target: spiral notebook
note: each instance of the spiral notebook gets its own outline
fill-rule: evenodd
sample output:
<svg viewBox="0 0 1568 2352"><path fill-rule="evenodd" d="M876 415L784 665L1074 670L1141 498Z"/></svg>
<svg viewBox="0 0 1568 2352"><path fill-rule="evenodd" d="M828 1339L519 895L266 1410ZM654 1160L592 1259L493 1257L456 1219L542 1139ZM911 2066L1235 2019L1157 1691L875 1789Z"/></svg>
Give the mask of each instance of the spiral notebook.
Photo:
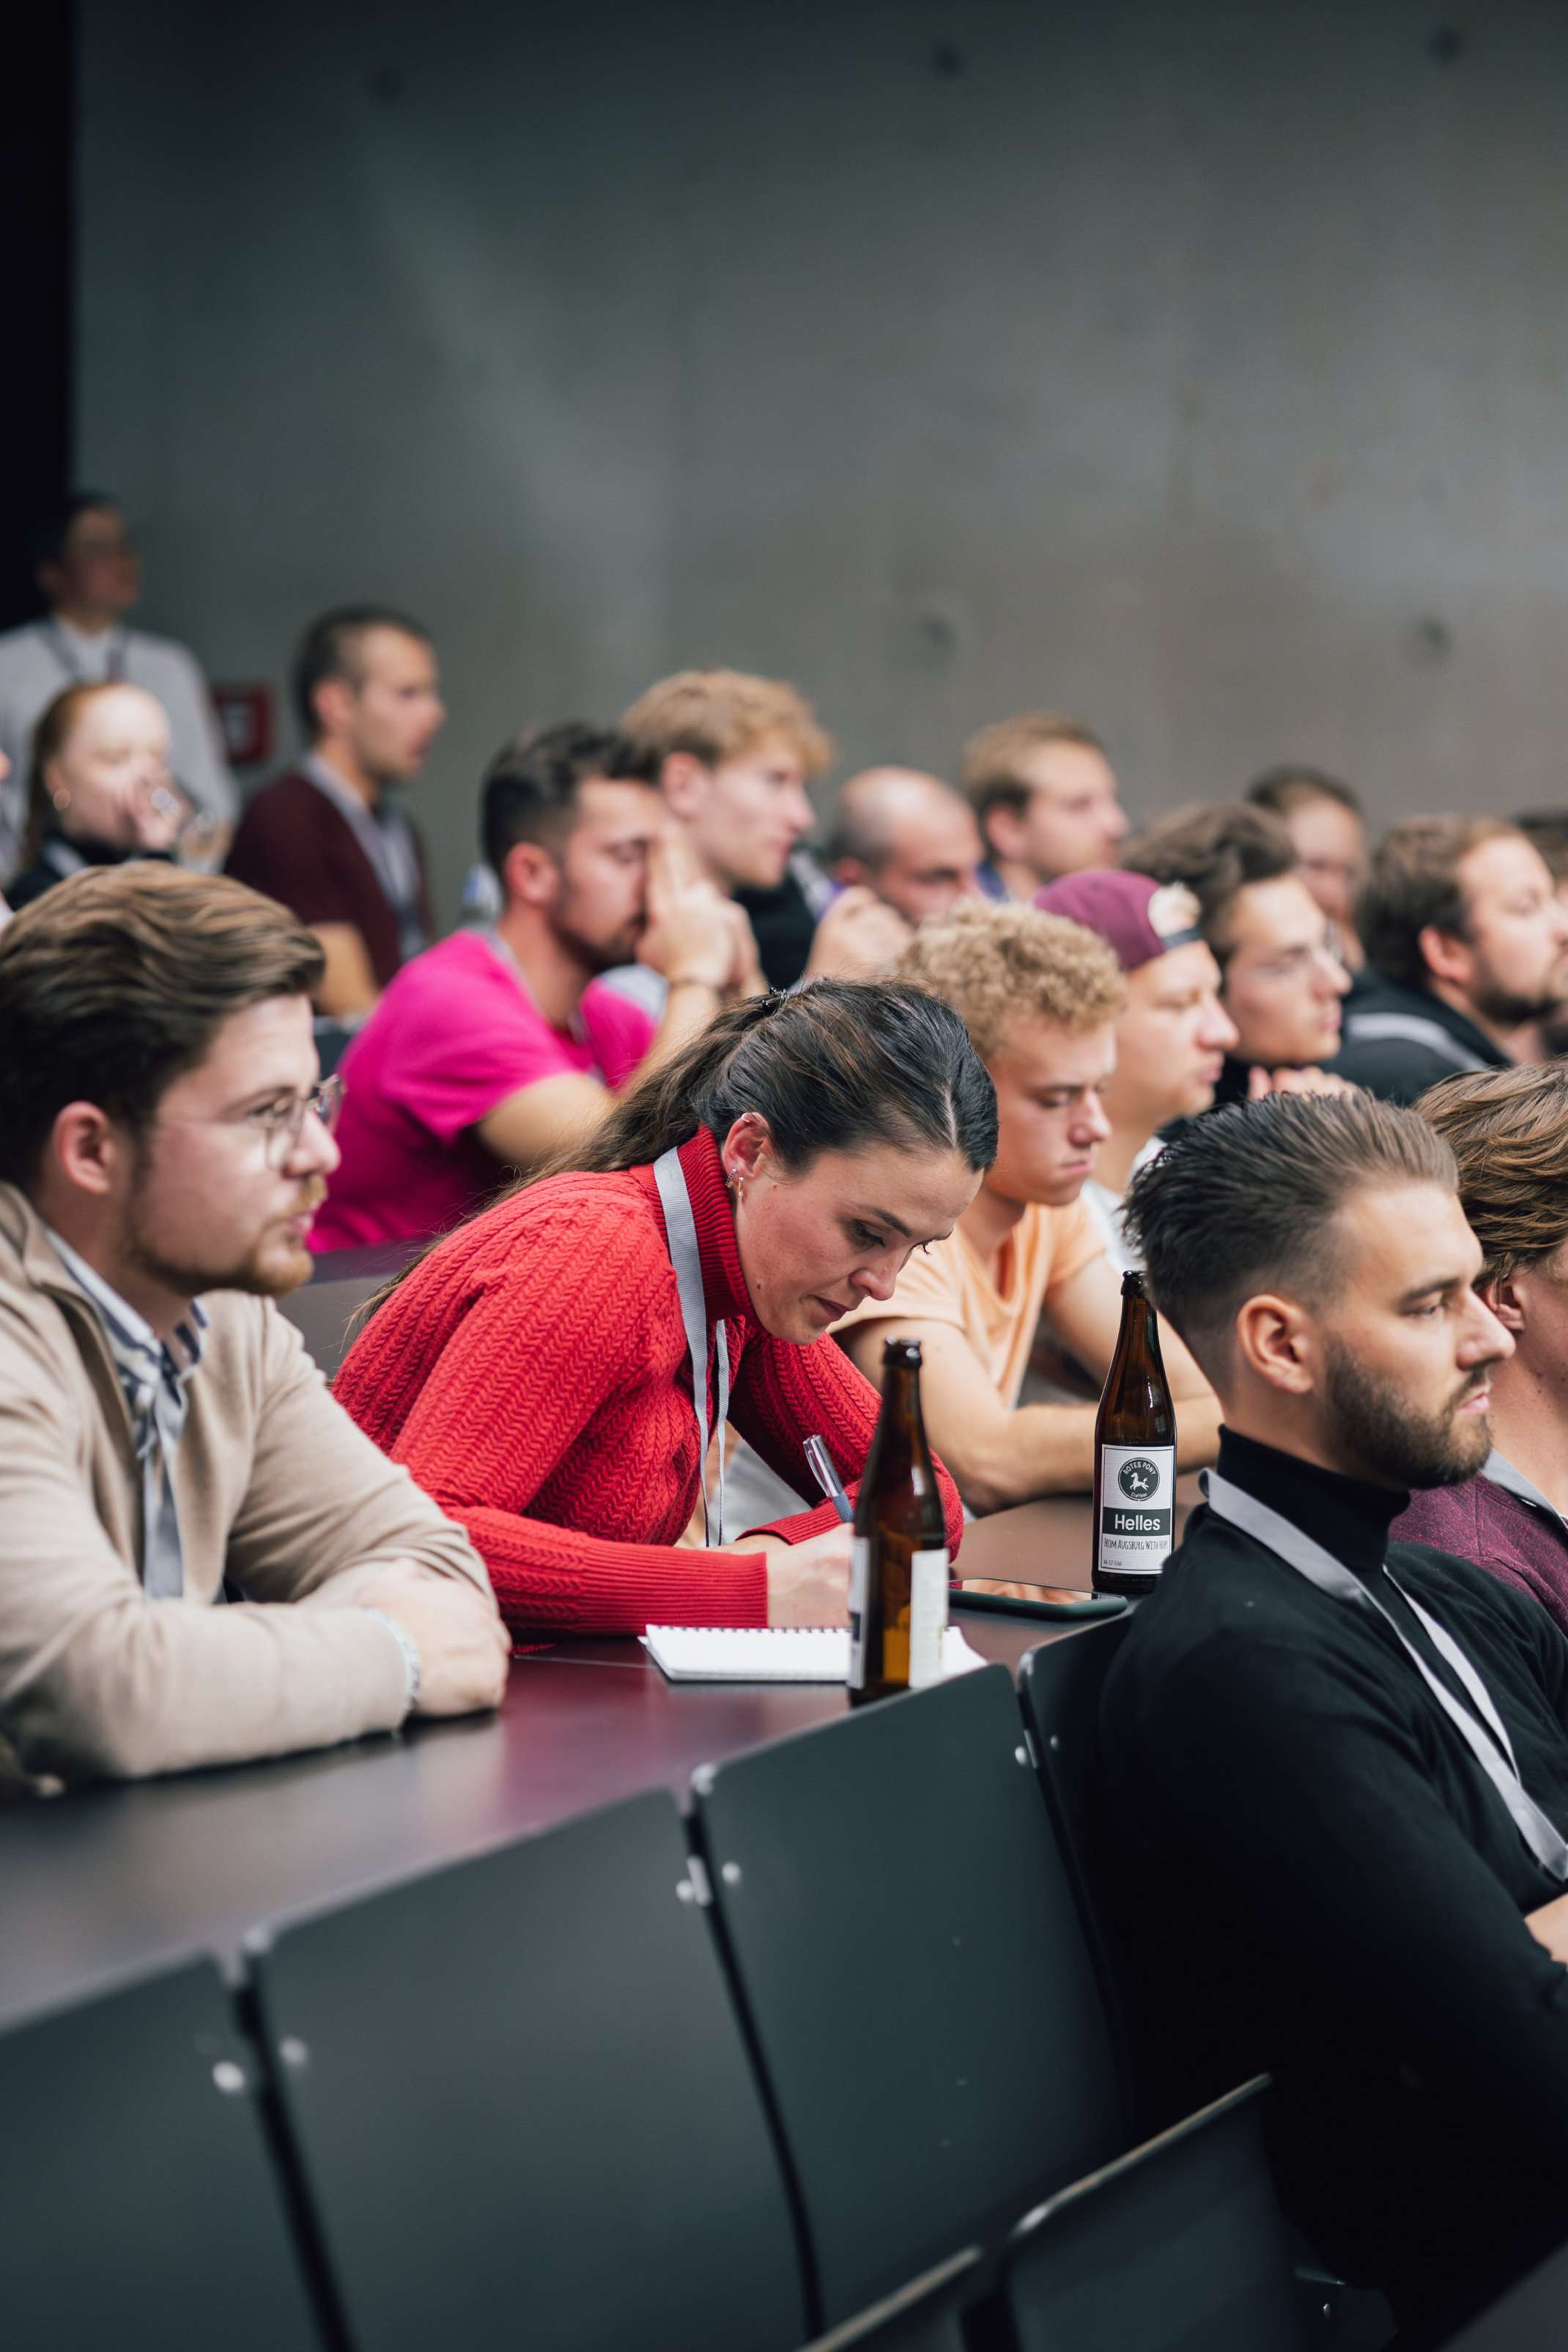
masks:
<svg viewBox="0 0 1568 2352"><path fill-rule="evenodd" d="M849 1662L848 1633L846 1628L752 1629L698 1628L650 1625L640 1639L662 1672L670 1681L844 1683ZM943 1636L942 1666L944 1677L983 1667L987 1662L972 1648L958 1627L949 1626Z"/></svg>

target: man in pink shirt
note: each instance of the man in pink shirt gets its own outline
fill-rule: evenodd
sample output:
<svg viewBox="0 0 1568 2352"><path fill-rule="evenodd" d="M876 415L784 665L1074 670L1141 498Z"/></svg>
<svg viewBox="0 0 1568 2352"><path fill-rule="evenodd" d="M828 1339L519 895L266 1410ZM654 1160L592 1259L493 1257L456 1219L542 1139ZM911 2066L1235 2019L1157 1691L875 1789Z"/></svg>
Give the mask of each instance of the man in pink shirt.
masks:
<svg viewBox="0 0 1568 2352"><path fill-rule="evenodd" d="M504 908L492 930L462 930L413 959L395 977L342 1060L346 1096L336 1138L342 1159L310 1239L318 1253L447 1231L500 1186L510 1171L537 1166L602 1117L613 1096L649 1055L666 1054L706 1024L749 961L733 905L693 870L681 844L671 840L652 761L617 735L575 721L510 742L492 762L483 785L482 830L486 856L502 885ZM666 980L665 1008L657 1027L646 1013L601 984L597 975L637 958Z"/></svg>

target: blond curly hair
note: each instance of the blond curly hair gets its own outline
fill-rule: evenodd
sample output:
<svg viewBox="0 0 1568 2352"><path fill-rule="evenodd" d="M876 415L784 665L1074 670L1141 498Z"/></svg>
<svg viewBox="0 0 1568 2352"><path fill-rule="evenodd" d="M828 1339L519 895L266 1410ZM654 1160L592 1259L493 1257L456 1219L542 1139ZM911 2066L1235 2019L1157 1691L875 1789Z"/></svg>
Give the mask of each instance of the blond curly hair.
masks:
<svg viewBox="0 0 1568 2352"><path fill-rule="evenodd" d="M1041 912L1029 905L970 899L921 924L889 976L940 996L960 1014L983 1061L992 1062L1001 1048L1008 1024L1017 1016L1038 1017L1076 1034L1114 1021L1125 1010L1128 988L1114 952L1098 935L1075 921Z"/></svg>

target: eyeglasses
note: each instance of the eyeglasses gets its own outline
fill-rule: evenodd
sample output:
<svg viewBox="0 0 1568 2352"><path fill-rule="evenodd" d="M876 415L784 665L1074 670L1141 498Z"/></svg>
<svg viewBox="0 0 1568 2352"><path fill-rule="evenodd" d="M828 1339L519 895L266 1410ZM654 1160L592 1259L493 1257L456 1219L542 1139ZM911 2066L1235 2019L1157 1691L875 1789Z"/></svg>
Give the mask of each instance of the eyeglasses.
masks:
<svg viewBox="0 0 1568 2352"><path fill-rule="evenodd" d="M277 1171L286 1167L299 1149L308 1116L314 1116L331 1135L336 1126L344 1097L344 1082L341 1075L333 1074L311 1095L267 1105L245 1114L245 1123L262 1137L265 1163Z"/></svg>
<svg viewBox="0 0 1568 2352"><path fill-rule="evenodd" d="M341 1075L334 1074L310 1095L280 1099L235 1116L208 1119L163 1119L152 1124L241 1125L261 1139L265 1163L275 1171L283 1170L299 1149L308 1116L313 1116L331 1135L335 1127L344 1097L344 1083Z"/></svg>

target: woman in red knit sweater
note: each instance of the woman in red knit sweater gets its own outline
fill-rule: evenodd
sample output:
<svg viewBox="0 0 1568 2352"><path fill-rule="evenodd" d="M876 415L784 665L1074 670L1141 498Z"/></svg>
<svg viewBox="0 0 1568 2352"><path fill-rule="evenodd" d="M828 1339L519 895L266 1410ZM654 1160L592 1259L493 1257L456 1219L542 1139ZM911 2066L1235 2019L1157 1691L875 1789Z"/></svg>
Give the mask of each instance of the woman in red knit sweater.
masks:
<svg viewBox="0 0 1568 2352"><path fill-rule="evenodd" d="M878 1417L879 1395L826 1334L865 1295L887 1297L910 1252L950 1233L995 1153L996 1115L993 1086L955 1013L912 987L823 981L787 997L753 998L721 1014L701 1035L625 1095L570 1168L522 1184L441 1241L391 1288L346 1359L336 1392L354 1418L475 1539L510 1625L576 1633L639 1631L649 1622L752 1625L842 1622L847 1606L848 1531L826 1504L728 1543L710 1511L710 1549L679 1547L702 1486L692 1362L704 1360L708 1426L729 1421L786 1481L801 1481L803 1440L822 1432L853 1496ZM952 1552L963 1525L956 1490L940 1472ZM675 1262L689 1266L684 1302Z"/></svg>

